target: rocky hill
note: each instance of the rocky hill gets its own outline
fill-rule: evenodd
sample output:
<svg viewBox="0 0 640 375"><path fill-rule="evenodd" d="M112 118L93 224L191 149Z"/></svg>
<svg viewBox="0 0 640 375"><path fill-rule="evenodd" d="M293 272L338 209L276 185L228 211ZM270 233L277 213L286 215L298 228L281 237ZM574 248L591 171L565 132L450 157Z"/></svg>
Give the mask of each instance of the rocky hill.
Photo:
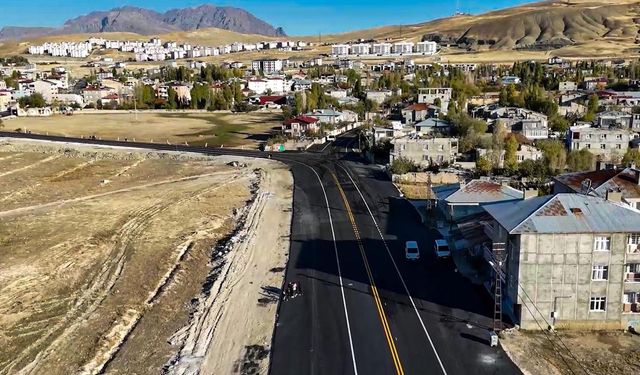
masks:
<svg viewBox="0 0 640 375"><path fill-rule="evenodd" d="M258 34L268 36L286 36L282 28L276 28L242 9L231 7L221 7L210 5L202 5L194 8L173 9L165 13L160 13L153 10L128 6L117 8L107 11L97 11L66 21L61 28L36 28L7 26L0 30L0 40L13 39L23 39L41 36L84 33L123 32L130 32L145 35L153 35L181 31L189 31L207 28L218 28L248 34Z"/></svg>
<svg viewBox="0 0 640 375"><path fill-rule="evenodd" d="M425 24L423 39L455 43L473 49L483 48L496 49L551 49L593 41L635 43L640 29L640 2L629 2L622 0L614 3L579 1L552 1L532 4L489 13L477 16L461 16Z"/></svg>

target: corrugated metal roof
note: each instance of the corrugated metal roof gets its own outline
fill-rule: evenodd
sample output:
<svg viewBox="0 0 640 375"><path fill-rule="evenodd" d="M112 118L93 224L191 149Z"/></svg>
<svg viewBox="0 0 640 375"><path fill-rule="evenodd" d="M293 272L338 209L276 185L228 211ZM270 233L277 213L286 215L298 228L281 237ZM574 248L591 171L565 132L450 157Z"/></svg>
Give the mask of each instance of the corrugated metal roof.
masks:
<svg viewBox="0 0 640 375"><path fill-rule="evenodd" d="M436 186L435 185L432 189L438 201L439 200L443 200L447 199L450 195L457 191L460 187L460 183L454 183L452 184L448 184Z"/></svg>
<svg viewBox="0 0 640 375"><path fill-rule="evenodd" d="M555 177L555 180L577 192L581 192L582 182L587 179L591 180L591 186L596 195L605 198L608 191L621 191L623 198L640 198L640 186L637 181L636 170L632 168L627 168L623 170L617 169L613 169L585 172L570 173Z"/></svg>
<svg viewBox="0 0 640 375"><path fill-rule="evenodd" d="M513 200L518 200L523 198L523 192L514 188L490 181L477 180L473 180L468 183L449 195L445 200L449 203L485 203L506 201Z"/></svg>
<svg viewBox="0 0 640 375"><path fill-rule="evenodd" d="M512 234L537 233L621 233L640 232L640 212L623 205L610 202L603 198L569 193L564 193L553 196L538 197L533 199L515 202L507 202L484 206L485 210L502 226Z"/></svg>

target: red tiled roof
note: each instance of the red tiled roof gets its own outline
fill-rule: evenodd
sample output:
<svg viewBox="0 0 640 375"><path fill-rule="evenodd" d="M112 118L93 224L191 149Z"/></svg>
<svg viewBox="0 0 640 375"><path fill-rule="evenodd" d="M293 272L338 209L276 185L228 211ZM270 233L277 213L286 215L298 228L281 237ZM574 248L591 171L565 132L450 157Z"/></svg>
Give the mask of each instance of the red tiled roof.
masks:
<svg viewBox="0 0 640 375"><path fill-rule="evenodd" d="M318 122L318 119L314 117L302 115L294 118L286 119L284 122L285 125L290 125L294 123L299 123L312 124Z"/></svg>
<svg viewBox="0 0 640 375"><path fill-rule="evenodd" d="M279 104L285 104L286 102L286 97L284 96L261 96L260 98L259 96L260 104L264 105L270 102L272 103Z"/></svg>
<svg viewBox="0 0 640 375"><path fill-rule="evenodd" d="M424 111L428 109L429 105L426 103L416 103L414 104L409 106L405 108L404 109L404 110L419 111Z"/></svg>

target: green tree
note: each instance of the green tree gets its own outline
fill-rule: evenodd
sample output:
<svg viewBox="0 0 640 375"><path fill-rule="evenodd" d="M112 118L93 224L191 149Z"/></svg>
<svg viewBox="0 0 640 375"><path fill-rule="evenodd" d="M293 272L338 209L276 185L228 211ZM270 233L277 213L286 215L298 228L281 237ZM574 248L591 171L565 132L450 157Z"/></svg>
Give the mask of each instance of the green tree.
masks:
<svg viewBox="0 0 640 375"><path fill-rule="evenodd" d="M168 92L167 109L176 109L178 105L178 103L177 92L172 87L168 87Z"/></svg>
<svg viewBox="0 0 640 375"><path fill-rule="evenodd" d="M545 163L548 167L549 171L553 174L560 173L564 171L566 164L566 151L564 147L563 143L557 140L545 140L538 143L539 148L542 150Z"/></svg>
<svg viewBox="0 0 640 375"><path fill-rule="evenodd" d="M579 150L572 150L567 156L567 165L568 169L572 172L587 171L592 169L593 164L594 160L594 156L589 150L585 149Z"/></svg>
<svg viewBox="0 0 640 375"><path fill-rule="evenodd" d="M21 107L23 108L30 107L35 108L39 108L46 107L47 103L43 96L39 93L34 93L32 95L20 98L18 101Z"/></svg>
<svg viewBox="0 0 640 375"><path fill-rule="evenodd" d="M400 157L395 158L391 164L391 169L392 173L400 175L415 171L417 168L415 164L412 160L405 157L400 156Z"/></svg>
<svg viewBox="0 0 640 375"><path fill-rule="evenodd" d="M568 119L562 116L556 114L549 119L550 125L551 130L562 133L566 132L569 128L570 127L570 123Z"/></svg>
<svg viewBox="0 0 640 375"><path fill-rule="evenodd" d="M510 173L514 173L517 169L517 152L519 144L515 136L511 134L507 138L504 144L505 155L504 162L504 166Z"/></svg>
<svg viewBox="0 0 640 375"><path fill-rule="evenodd" d="M300 92L296 92L294 96L294 107L292 112L294 112L294 115L298 115L302 114L305 109L304 102L304 93Z"/></svg>
<svg viewBox="0 0 640 375"><path fill-rule="evenodd" d="M624 165L628 165L635 164L636 166L640 166L640 150L636 149L628 149L624 156L623 157L622 162Z"/></svg>
<svg viewBox="0 0 640 375"><path fill-rule="evenodd" d="M584 116L583 119L585 121L594 121L597 113L599 109L599 101L597 95L590 95L587 106L587 111Z"/></svg>
<svg viewBox="0 0 640 375"><path fill-rule="evenodd" d="M492 169L492 164L489 158L483 156L479 158L478 158L476 162L476 171L482 175L486 175L490 173Z"/></svg>

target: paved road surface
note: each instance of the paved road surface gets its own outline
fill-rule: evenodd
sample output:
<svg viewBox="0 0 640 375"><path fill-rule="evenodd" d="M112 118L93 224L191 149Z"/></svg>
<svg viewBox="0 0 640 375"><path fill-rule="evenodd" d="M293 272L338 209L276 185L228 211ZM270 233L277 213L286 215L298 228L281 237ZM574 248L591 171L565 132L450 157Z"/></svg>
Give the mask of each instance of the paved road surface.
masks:
<svg viewBox="0 0 640 375"><path fill-rule="evenodd" d="M270 374L521 374L502 350L487 346L488 330L491 324L492 303L485 291L473 285L456 272L452 264L437 260L432 252L432 242L438 235L422 226L413 208L402 200L384 172L378 166L365 163L356 154L343 152L357 147L357 137L351 135L338 138L333 145L317 147L317 152L272 154L274 159L290 164L295 178L292 239L285 281L299 281L303 292L302 296L280 303L272 352ZM263 152L110 141L76 140L76 142L219 154L265 157ZM417 263L404 260L404 243L408 240L418 240L422 257ZM19 135L25 137L64 141L68 138ZM0 133L0 136L17 136L10 133Z"/></svg>

